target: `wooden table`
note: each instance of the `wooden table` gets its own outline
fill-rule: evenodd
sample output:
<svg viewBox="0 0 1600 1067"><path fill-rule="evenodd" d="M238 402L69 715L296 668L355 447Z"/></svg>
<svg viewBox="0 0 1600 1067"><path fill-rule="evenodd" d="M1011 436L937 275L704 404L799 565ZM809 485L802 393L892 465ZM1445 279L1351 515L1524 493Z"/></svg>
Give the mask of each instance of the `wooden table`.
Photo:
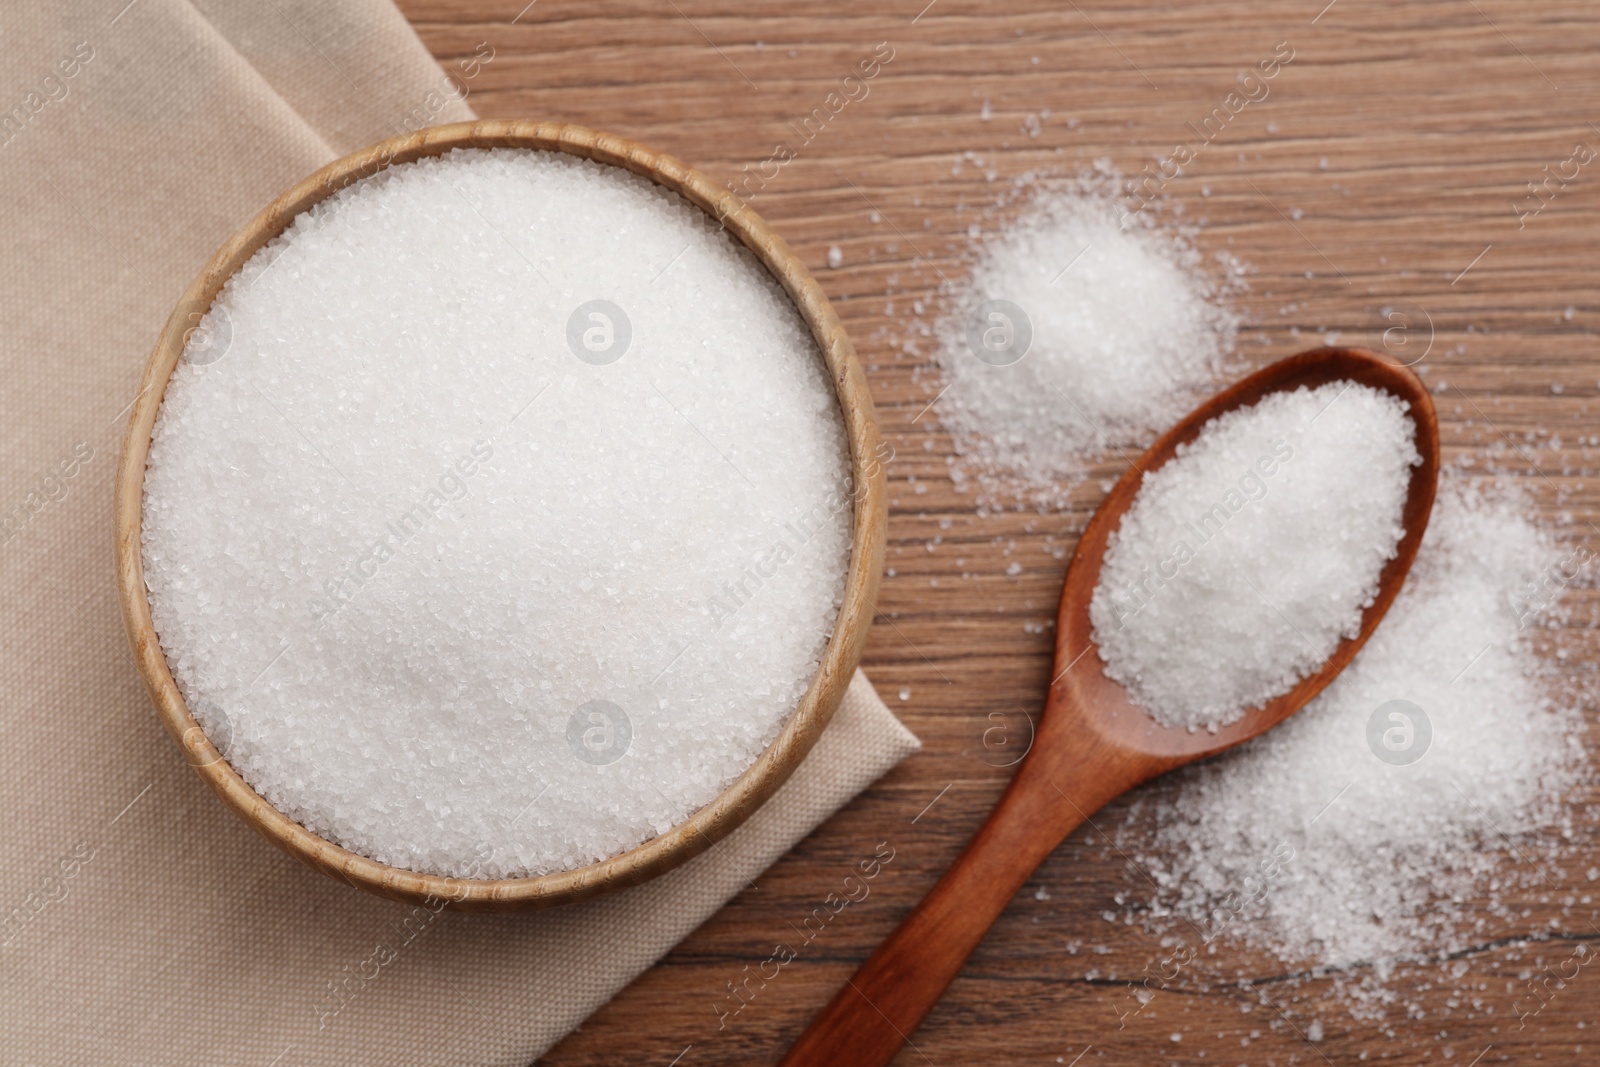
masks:
<svg viewBox="0 0 1600 1067"><path fill-rule="evenodd" d="M937 878L998 796L1010 771L986 764L981 739L991 715L1036 710L1047 681L1063 559L1099 493L1094 477L1067 513L978 515L971 498L953 491L922 330L941 309L941 276L959 286L967 230L1027 170L1074 171L1103 156L1129 175L1167 155L1236 88L1236 75L1285 46L1295 58L1163 192L1202 228L1202 250L1231 252L1252 265L1240 352L1260 363L1315 345L1324 331L1370 346L1370 315L1384 304L1422 308L1431 322L1430 377L1450 382L1439 406L1452 458L1543 426L1568 438L1563 453L1507 451L1540 507L1596 517L1596 496L1577 468L1596 465L1596 451L1569 442L1596 427L1600 160L1533 200L1526 185L1572 170L1576 145L1600 146L1600 12L1580 0L1533 4L1483 0L1389 4L1366 0L1125 5L1014 0L1003 9L971 0L902 0L878 4L624 0L593 5L517 0L401 0L439 61L451 65L489 45L494 57L469 84L482 116L565 119L632 136L731 181L758 168L883 41L894 57L761 191L754 203L815 269L867 362L884 430L898 452L891 469L890 566L865 661L875 683L926 748L847 807L546 1057L548 1064L741 1064L773 1062L818 1008ZM1520 1032L1512 1008L1521 971L1569 956L1577 936L1600 940L1575 911L1543 947L1487 940L1455 978L1449 960L1403 967L1392 981L1423 1005L1423 1016L1358 1022L1329 998L1331 977L1281 982L1282 965L1228 943L1121 1030L1113 1007L1159 946L1141 927L1105 921L1119 894L1147 894L1138 873L1091 831L1076 833L1025 888L897 1062L937 1064L1083 1064L1578 1063L1600 1060L1599 980L1586 972ZM866 900L849 908L732 1019L728 993L882 841L895 853ZM1561 912L1532 899L1528 930ZM1324 1040L1310 1045L1300 1032L1320 1016ZM1587 836L1577 871L1600 861ZM1232 979L1240 970L1263 984L1246 993Z"/></svg>

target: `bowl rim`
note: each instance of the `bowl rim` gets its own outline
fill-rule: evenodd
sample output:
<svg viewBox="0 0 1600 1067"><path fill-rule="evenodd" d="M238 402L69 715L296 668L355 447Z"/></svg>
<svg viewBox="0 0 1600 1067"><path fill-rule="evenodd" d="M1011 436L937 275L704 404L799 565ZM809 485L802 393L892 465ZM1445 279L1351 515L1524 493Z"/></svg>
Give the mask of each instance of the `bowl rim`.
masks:
<svg viewBox="0 0 1600 1067"><path fill-rule="evenodd" d="M161 720L191 766L234 812L279 848L325 874L370 893L408 903L476 910L521 910L577 902L643 882L686 862L735 830L789 778L830 722L857 667L873 613L886 547L884 454L866 378L850 339L814 277L784 241L732 191L681 161L619 136L572 124L514 120L484 120L431 127L388 139L338 159L286 190L220 247L186 290L155 343L131 409L115 484L115 562L120 604L136 664ZM556 151L624 168L682 196L711 216L752 252L790 297L815 338L835 388L851 451L852 554L841 604L817 673L777 737L737 779L682 823L626 852L584 867L525 878L483 879L446 877L392 867L334 844L286 816L256 792L221 755L188 709L169 668L155 631L143 571L141 532L145 471L154 422L187 336L230 276L301 213L345 187L394 165L444 153L456 148L525 148Z"/></svg>

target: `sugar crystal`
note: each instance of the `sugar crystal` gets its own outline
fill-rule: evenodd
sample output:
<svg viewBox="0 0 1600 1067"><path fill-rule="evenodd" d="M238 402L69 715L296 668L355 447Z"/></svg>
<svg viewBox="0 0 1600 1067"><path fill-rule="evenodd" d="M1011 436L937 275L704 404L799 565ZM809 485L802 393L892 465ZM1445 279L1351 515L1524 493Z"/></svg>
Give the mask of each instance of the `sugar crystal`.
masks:
<svg viewBox="0 0 1600 1067"><path fill-rule="evenodd" d="M1220 299L1223 286L1207 277L1199 254L1182 235L1152 223L1153 211L1130 216L1118 202L1115 176L1089 174L1077 180L1030 183L1022 215L976 247L964 294L950 299L951 311L939 328L938 360L944 377L938 410L964 460L957 475L976 478L985 501L1018 500L1041 507L1058 506L1083 476L1090 457L1151 439L1195 405L1226 367L1239 319Z"/></svg>
<svg viewBox="0 0 1600 1067"><path fill-rule="evenodd" d="M1144 474L1137 494L1110 538L1091 607L1094 636L1107 673L1165 725L1191 727L1228 724L1318 669L1342 638L1353 636L1404 531L1400 521L1413 466L1420 461L1406 404L1391 394L1346 380L1314 388L1270 393L1256 404L1232 410L1212 420L1165 465Z"/></svg>
<svg viewBox="0 0 1600 1067"><path fill-rule="evenodd" d="M570 869L619 853L675 826L733 782L772 741L814 676L840 602L851 543L848 451L836 398L813 338L786 295L751 255L698 209L637 175L558 153L476 149L391 167L306 211L231 278L196 331L168 387L154 433L145 486L143 552L155 627L186 702L238 772L279 810L340 845L394 866L445 875L514 876Z"/></svg>

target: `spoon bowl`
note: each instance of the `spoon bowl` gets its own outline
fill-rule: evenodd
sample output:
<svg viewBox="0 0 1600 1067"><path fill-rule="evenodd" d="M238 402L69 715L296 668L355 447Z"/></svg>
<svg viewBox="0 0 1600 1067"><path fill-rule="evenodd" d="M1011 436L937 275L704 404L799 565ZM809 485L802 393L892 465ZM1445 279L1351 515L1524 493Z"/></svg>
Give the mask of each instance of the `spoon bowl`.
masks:
<svg viewBox="0 0 1600 1067"><path fill-rule="evenodd" d="M1271 364L1209 399L1156 441L1114 485L1083 533L1067 570L1060 606L1053 676L1033 743L1006 792L962 854L900 927L883 943L805 1031L781 1063L786 1067L820 1067L841 1061L863 1067L886 1065L940 997L982 937L1039 863L1069 834L1107 802L1155 776L1244 743L1283 721L1318 695L1354 658L1392 605L1420 548L1436 492L1439 464L1438 427L1431 396L1414 373L1362 349L1320 348ZM1101 669L1089 611L1110 537L1135 499L1146 474L1161 467L1218 415L1255 404L1268 394L1321 386L1343 380L1386 391L1408 404L1421 464L1413 469L1403 510L1404 532L1353 637L1343 638L1316 672L1224 727L1196 730L1161 725Z"/></svg>
<svg viewBox="0 0 1600 1067"><path fill-rule="evenodd" d="M1438 469L1438 427L1431 397L1423 383L1409 370L1360 349L1320 348L1269 365L1208 400L1156 441L1117 482L1093 516L1075 550L1064 585L1057 630L1057 679L1047 704L1094 710L1082 717L1082 727L1111 748L1152 763L1155 775L1187 762L1224 751L1261 734L1310 702L1348 665L1375 630L1400 589L1422 542L1435 495ZM1317 388L1341 380L1387 391L1409 404L1416 429L1416 447L1423 463L1413 471L1402 515L1404 533L1393 556L1380 573L1377 595L1364 611L1358 633L1340 641L1323 665L1290 689L1225 726L1198 731L1163 726L1135 703L1121 685L1098 670L1062 670L1082 658L1091 667L1099 661L1089 610L1110 538L1140 490L1144 474L1165 464L1198 435L1205 424L1226 411L1254 405L1269 393Z"/></svg>

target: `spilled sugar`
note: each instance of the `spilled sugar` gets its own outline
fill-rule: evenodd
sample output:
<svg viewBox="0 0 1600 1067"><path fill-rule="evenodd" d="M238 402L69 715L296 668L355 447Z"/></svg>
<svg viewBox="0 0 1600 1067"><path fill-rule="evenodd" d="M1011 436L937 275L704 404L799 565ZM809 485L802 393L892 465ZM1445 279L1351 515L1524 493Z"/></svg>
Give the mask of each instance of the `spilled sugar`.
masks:
<svg viewBox="0 0 1600 1067"><path fill-rule="evenodd" d="M1121 842L1161 886L1147 920L1186 939L1197 926L1254 942L1290 963L1343 967L1369 962L1379 986L1398 958L1443 958L1466 947L1485 919L1477 899L1487 897L1490 913L1515 927L1534 893L1555 890L1564 875L1527 836L1536 832L1570 837L1575 827L1564 799L1583 773L1582 712L1549 686L1531 636L1550 621L1560 589L1589 557L1555 542L1524 516L1524 501L1446 480L1409 579L1380 627L1358 657L1321 696L1284 724L1219 760L1188 769L1172 798L1144 803L1132 821L1153 823L1154 840L1124 830ZM1354 1003L1385 1001L1390 994L1357 983L1344 989ZM1274 878L1260 878L1260 860L1279 855Z"/></svg>
<svg viewBox="0 0 1600 1067"><path fill-rule="evenodd" d="M1110 924L1146 926L1164 947L1135 979L1144 995L1184 943L1194 949L1200 989L1215 979L1249 986L1260 965L1225 942L1248 941L1279 957L1291 973L1262 986L1261 1003L1279 1008L1296 984L1331 982L1333 994L1361 1017L1379 1017L1395 1006L1440 1024L1464 1011L1511 1016L1548 996L1543 937L1555 936L1553 959L1568 959L1568 938L1582 935L1600 868L1568 862L1588 820L1581 789L1593 779L1584 747L1594 674L1562 662L1563 590L1595 582L1589 545L1561 546L1531 519L1531 502L1494 487L1479 492L1462 478L1445 480L1417 562L1395 605L1354 664L1315 702L1269 735L1137 798L1105 856L1117 864L1132 857L1160 886L1151 896L1145 878L1101 916ZM1104 187L1091 181L1039 191L1036 210L990 237L974 253L971 291L944 295L961 313L919 332L937 337L945 394L935 404L960 453L952 469L957 489L977 494L978 511L1020 498L1048 511L1108 447L1138 445L1182 416L1199 397L1163 388L1176 379L1208 392L1220 377L1234 338L1233 320L1181 241L1149 246L1169 264L1154 277L1189 277L1190 293L1213 305L1211 335L1153 361L1169 371L1146 379L1115 358L1079 362L1050 344L1001 369L978 360L965 340L966 312L1002 292L1009 276L1051 296L1090 261L1087 254L1052 287L1048 282L1090 242L1085 228L1052 220L1113 216ZM1489 424L1482 449L1459 460L1463 469L1492 471L1537 449L1543 470L1592 476L1544 426L1509 444ZM1063 309L1115 309L1111 337L1135 336L1141 311L1189 308L1186 321L1205 334L1207 312L1189 300L1088 299L1097 289L1059 297ZM1411 765L1391 746L1417 745L1416 722L1407 731L1399 699L1421 710L1435 732ZM1482 411L1457 401L1453 413L1470 440ZM1416 980L1396 989L1389 980L1406 961L1416 961ZM1090 410L1100 387L1116 392L1109 406ZM1043 403L1060 385L1076 405ZM1517 960L1539 964L1508 981ZM1062 383L1069 376L1089 384L1076 394ZM1485 947L1482 968L1463 952ZM916 332L905 349L919 355Z"/></svg>
<svg viewBox="0 0 1600 1067"><path fill-rule="evenodd" d="M143 553L156 629L186 701L234 766L266 799L309 828L356 852L414 871L493 877L565 870L621 852L679 823L743 772L774 737L813 677L839 605L850 547L847 449L836 400L812 338L790 302L757 262L701 212L641 178L565 155L496 149L396 166L321 203L250 260L224 289L171 380L154 434L146 482Z"/></svg>
<svg viewBox="0 0 1600 1067"><path fill-rule="evenodd" d="M1226 724L1288 689L1323 664L1342 638L1353 636L1404 531L1401 522L1412 466L1421 462L1407 405L1389 393L1342 380L1313 389L1278 392L1212 420L1165 465L1145 475L1136 497L1111 536L1090 612L1104 670L1165 725L1193 728Z"/></svg>
<svg viewBox="0 0 1600 1067"><path fill-rule="evenodd" d="M941 419L953 435L963 462L952 470L961 488L975 481L983 504L1017 498L1043 508L1059 504L1083 476L1092 455L1148 441L1192 408L1222 372L1239 322L1204 271L1200 254L1180 236L1152 224L1153 212L1128 217L1118 202L1115 176L1105 173L1034 185L1022 214L977 249L964 297L952 300L953 313L940 325L938 357L946 389L937 403Z"/></svg>

